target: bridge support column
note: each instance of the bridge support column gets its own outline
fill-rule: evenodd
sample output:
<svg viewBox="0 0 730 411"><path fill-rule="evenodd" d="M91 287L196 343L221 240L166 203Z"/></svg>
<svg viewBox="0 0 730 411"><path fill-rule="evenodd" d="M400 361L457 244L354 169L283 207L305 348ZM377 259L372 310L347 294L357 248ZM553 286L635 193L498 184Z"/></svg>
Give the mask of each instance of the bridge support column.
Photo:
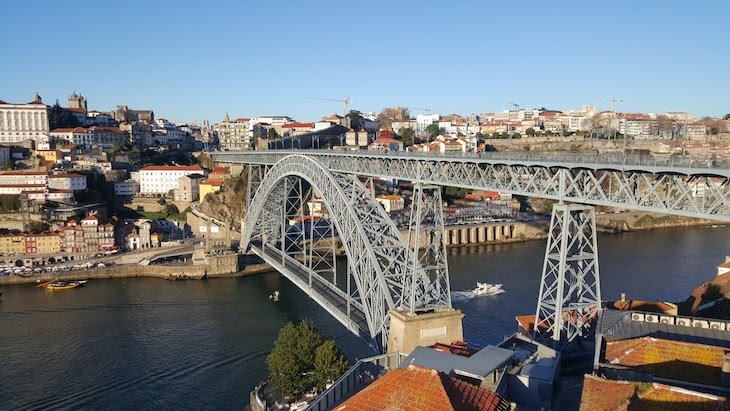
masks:
<svg viewBox="0 0 730 411"><path fill-rule="evenodd" d="M425 186L417 183L414 187L413 206L409 223L409 245L411 256L411 278L408 284L411 290L406 290L410 298L404 300L404 305L408 305L410 312L414 313L418 310L423 310L446 307L451 308L451 301L445 235L441 191L439 186Z"/></svg>
<svg viewBox="0 0 730 411"><path fill-rule="evenodd" d="M560 203L553 206L549 235L547 243L535 320L534 333L559 342L569 342L580 336L585 336L590 324L596 317L601 307L600 283L595 222L595 211L593 207L575 204L568 205Z"/></svg>
<svg viewBox="0 0 730 411"><path fill-rule="evenodd" d="M464 315L459 309L445 308L426 313L412 313L403 308L389 311L390 325L387 346L387 352L397 352L409 354L418 346L428 346L438 343L449 344L454 341L463 341L463 335L462 320Z"/></svg>

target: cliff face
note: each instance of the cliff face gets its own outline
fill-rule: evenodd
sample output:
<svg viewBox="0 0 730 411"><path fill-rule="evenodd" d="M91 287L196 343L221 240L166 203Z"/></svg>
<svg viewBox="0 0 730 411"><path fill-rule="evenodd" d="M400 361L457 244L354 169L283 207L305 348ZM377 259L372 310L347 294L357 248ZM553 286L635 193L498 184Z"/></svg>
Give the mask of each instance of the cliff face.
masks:
<svg viewBox="0 0 730 411"><path fill-rule="evenodd" d="M220 191L207 195L198 208L203 213L224 222L230 223L235 231L240 229L241 219L245 217L246 207L246 198L247 173L243 173L240 177L231 177L226 179Z"/></svg>

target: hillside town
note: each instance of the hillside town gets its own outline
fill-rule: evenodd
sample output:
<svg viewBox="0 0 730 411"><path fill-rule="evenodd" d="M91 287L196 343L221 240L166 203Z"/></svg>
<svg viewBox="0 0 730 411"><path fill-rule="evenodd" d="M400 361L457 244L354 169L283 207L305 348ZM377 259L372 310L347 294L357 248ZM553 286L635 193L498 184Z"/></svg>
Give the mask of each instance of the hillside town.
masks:
<svg viewBox="0 0 730 411"><path fill-rule="evenodd" d="M720 160L730 158L730 118L696 118L688 112L646 113L623 113L587 105L575 110L527 109L513 103L513 109L467 115L424 113L412 115L409 108L391 107L365 114L355 110L329 115L317 120L299 121L285 115L232 118L226 113L220 122L173 122L157 116L152 108L132 109L123 104L110 111L91 110L86 97L72 91L64 104L46 104L37 92L28 103L11 103L0 100L0 230L0 256L14 268L5 272L27 275L30 269L49 263L84 260L106 255L177 245L183 242L213 237L228 248L237 241L241 213L235 215L204 204L207 197L235 181L241 171L213 165L206 153L217 151L275 149L320 149L447 154L475 154L492 151L545 151L592 154L650 154L656 157L675 157ZM451 223L494 221L499 218L513 218L530 207L505 193L460 191L451 194L446 212ZM378 200L399 225L407 225L408 186L378 181Z"/></svg>

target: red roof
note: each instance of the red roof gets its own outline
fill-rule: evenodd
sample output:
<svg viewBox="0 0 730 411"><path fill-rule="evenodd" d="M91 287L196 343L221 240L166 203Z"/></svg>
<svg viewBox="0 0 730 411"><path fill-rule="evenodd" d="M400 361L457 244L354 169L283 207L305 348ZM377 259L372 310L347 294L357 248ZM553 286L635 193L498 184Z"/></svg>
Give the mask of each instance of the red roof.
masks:
<svg viewBox="0 0 730 411"><path fill-rule="evenodd" d="M290 123L287 123L282 126L282 128L312 128L314 127L314 123L305 123L294 122Z"/></svg>
<svg viewBox="0 0 730 411"><path fill-rule="evenodd" d="M0 172L0 175L16 175L20 176L25 175L31 176L29 175L47 175L47 173L46 172L38 171L3 171L5 172Z"/></svg>
<svg viewBox="0 0 730 411"><path fill-rule="evenodd" d="M49 178L85 178L85 176L83 175L78 174L74 173L69 173L67 174L55 174L49 175Z"/></svg>
<svg viewBox="0 0 730 411"><path fill-rule="evenodd" d="M79 113L86 114L86 110L82 108L72 108L68 107L63 109L67 111Z"/></svg>
<svg viewBox="0 0 730 411"><path fill-rule="evenodd" d="M202 168L198 166L189 166L177 165L175 166L147 166L141 169L143 171L196 171L203 172Z"/></svg>
<svg viewBox="0 0 730 411"><path fill-rule="evenodd" d="M510 407L510 403L498 395L490 391L448 376L436 370L411 365L406 368L392 370L378 379L334 409L339 411L348 410L487 410L507 411Z"/></svg>
<svg viewBox="0 0 730 411"><path fill-rule="evenodd" d="M230 174L230 168L226 167L214 167L212 171L215 174Z"/></svg>
<svg viewBox="0 0 730 411"><path fill-rule="evenodd" d="M580 410L584 411L637 410L690 411L718 411L730 405L726 398L679 388L657 383L630 381L615 381L585 374L584 379Z"/></svg>

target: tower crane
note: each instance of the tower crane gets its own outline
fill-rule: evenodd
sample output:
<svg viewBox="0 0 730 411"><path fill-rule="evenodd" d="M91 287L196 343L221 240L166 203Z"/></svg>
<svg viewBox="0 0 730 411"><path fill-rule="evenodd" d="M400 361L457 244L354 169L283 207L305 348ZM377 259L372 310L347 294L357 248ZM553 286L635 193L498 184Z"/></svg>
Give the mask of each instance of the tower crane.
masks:
<svg viewBox="0 0 730 411"><path fill-rule="evenodd" d="M307 97L307 99L315 100L328 101L339 102L343 103L343 117L347 116L349 106L352 102L352 98L348 97L344 99L333 99L329 98L311 97Z"/></svg>
<svg viewBox="0 0 730 411"><path fill-rule="evenodd" d="M612 110L615 114L616 113L615 108L617 103L620 103L624 101L623 99L595 99L598 101L610 102L612 105Z"/></svg>
<svg viewBox="0 0 730 411"><path fill-rule="evenodd" d="M515 107L515 109L519 110L521 106L520 105L520 104L512 102L509 102L509 104Z"/></svg>
<svg viewBox="0 0 730 411"><path fill-rule="evenodd" d="M406 108L410 110L415 110L427 112L431 112L431 110L426 108L414 107L410 107L406 106L403 108Z"/></svg>

